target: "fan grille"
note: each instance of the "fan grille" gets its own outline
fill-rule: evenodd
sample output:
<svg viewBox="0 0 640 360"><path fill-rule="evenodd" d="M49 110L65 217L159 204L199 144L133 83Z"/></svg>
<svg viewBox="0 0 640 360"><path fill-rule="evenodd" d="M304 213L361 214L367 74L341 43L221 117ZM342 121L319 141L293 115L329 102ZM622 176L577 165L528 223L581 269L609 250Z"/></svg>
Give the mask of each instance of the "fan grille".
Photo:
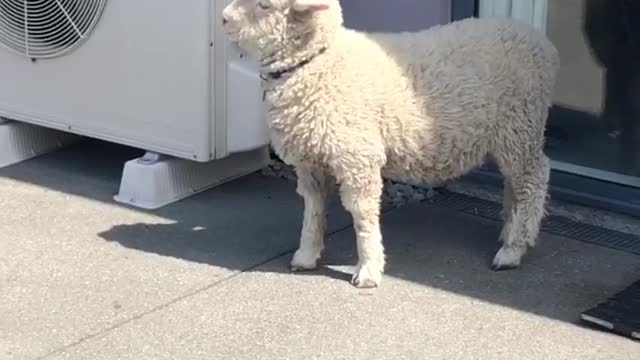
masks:
<svg viewBox="0 0 640 360"><path fill-rule="evenodd" d="M0 43L11 50L31 58L49 58L59 56L71 51L84 41L95 26L101 15L107 0L0 0Z"/></svg>

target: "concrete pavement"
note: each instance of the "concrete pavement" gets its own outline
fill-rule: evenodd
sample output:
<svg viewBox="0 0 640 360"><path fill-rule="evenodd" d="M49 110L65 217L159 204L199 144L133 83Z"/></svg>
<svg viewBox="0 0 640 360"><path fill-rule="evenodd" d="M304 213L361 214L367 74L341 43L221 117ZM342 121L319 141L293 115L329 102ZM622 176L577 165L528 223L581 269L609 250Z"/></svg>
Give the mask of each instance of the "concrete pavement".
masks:
<svg viewBox="0 0 640 360"><path fill-rule="evenodd" d="M640 359L640 343L578 324L579 313L629 284L640 276L640 257L543 233L539 246L528 255L521 270L496 273L487 269L497 245L498 223L431 207L427 204L411 205L388 212L382 220L389 265L380 290L356 290L348 282L354 258L354 240L348 215L335 202L330 213L330 234L322 270L300 275L289 274L286 267L299 233L302 204L290 182L252 175L151 213L114 204L122 161L135 156L128 149L91 142L0 170L0 359L442 359Z"/></svg>

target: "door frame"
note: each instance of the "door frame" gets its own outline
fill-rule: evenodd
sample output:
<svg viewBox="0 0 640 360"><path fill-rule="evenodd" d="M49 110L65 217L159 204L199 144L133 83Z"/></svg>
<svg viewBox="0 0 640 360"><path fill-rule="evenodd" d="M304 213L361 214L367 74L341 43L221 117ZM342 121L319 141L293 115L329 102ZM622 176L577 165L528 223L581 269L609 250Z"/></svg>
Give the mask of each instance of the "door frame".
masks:
<svg viewBox="0 0 640 360"><path fill-rule="evenodd" d="M542 31L546 31L548 4L548 0L478 0L478 17L510 17L530 24Z"/></svg>
<svg viewBox="0 0 640 360"><path fill-rule="evenodd" d="M451 16L451 21L455 21L470 17L477 17L478 13L478 0L451 0L451 8L450 12Z"/></svg>

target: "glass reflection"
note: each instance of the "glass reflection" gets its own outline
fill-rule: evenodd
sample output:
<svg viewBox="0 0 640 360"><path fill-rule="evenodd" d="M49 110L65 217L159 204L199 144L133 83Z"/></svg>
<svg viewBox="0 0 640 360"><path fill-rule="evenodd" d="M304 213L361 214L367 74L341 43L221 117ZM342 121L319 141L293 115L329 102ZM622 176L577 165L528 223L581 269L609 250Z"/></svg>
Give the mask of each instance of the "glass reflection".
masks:
<svg viewBox="0 0 640 360"><path fill-rule="evenodd" d="M633 19L640 14L640 0L551 0L549 4L547 20L547 33L560 52L562 61L554 102L556 106L551 111L548 130L548 153L556 160L626 175L640 176L640 147L639 142L640 108L640 22Z"/></svg>

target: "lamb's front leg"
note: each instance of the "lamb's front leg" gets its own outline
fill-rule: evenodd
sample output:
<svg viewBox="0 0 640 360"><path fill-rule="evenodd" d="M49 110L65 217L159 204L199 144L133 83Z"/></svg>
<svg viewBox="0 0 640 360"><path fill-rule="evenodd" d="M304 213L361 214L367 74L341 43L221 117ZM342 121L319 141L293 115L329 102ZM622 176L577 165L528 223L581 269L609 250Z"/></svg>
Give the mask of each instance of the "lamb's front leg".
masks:
<svg viewBox="0 0 640 360"><path fill-rule="evenodd" d="M358 252L358 263L351 283L360 288L378 287L380 284L385 264L385 258L380 225L380 206L383 187L383 182L379 172L372 172L371 175L358 174L355 179L351 179L341 182L341 197L344 207L352 214L354 227L356 235Z"/></svg>
<svg viewBox="0 0 640 360"><path fill-rule="evenodd" d="M290 264L291 271L299 271L315 269L324 247L324 242L326 223L326 214L327 200L332 188L330 178L325 170L311 167L297 167L296 171L298 178L297 192L304 198L304 215L299 248L295 253Z"/></svg>

